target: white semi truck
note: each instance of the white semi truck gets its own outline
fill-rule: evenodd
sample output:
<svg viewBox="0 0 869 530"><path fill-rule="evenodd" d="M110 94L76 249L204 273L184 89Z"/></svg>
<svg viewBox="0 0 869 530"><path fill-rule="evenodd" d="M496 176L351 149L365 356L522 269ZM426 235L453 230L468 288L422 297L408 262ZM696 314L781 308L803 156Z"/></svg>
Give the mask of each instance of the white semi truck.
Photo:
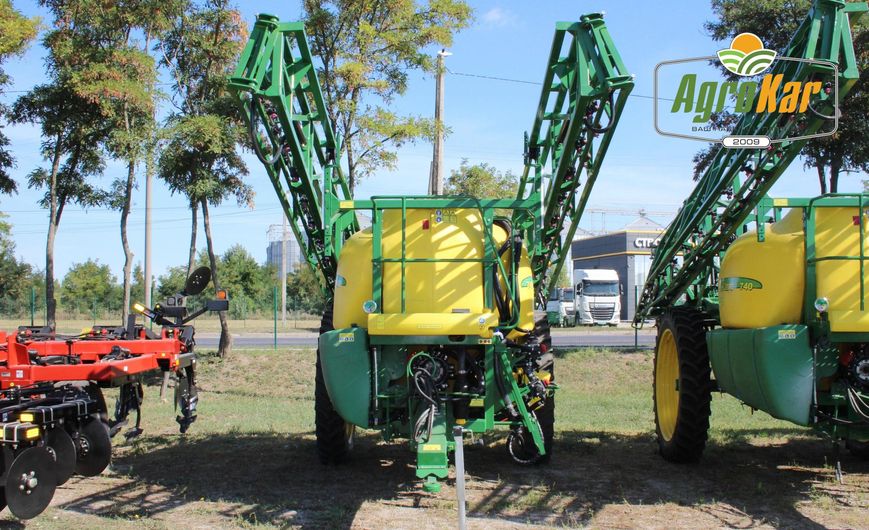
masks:
<svg viewBox="0 0 869 530"><path fill-rule="evenodd" d="M575 325L605 325L616 326L619 322L621 310L620 301L622 289L617 272L611 269L574 269L573 274L575 300L574 305Z"/></svg>
<svg viewBox="0 0 869 530"><path fill-rule="evenodd" d="M551 293L546 306L547 315L550 325L561 327L566 327L575 325L574 307L575 302L574 289L570 288L556 288Z"/></svg>

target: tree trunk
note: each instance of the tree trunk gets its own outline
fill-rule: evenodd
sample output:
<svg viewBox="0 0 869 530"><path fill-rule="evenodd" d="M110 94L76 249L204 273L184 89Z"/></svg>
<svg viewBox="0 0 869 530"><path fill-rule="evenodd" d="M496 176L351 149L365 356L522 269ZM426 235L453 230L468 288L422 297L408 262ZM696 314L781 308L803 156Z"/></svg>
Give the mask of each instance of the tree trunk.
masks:
<svg viewBox="0 0 869 530"><path fill-rule="evenodd" d="M345 148L345 152L347 153L348 167L348 174L347 178L350 196L351 198L355 197L355 191L356 181L353 146L351 141L347 141Z"/></svg>
<svg viewBox="0 0 869 530"><path fill-rule="evenodd" d="M827 185L825 171L825 166L819 162L816 166L817 171L818 175L821 194L827 193Z"/></svg>
<svg viewBox="0 0 869 530"><path fill-rule="evenodd" d="M61 138L59 134L55 140L54 152L49 187L49 207L50 211L48 231L46 245L45 295L46 299L46 323L52 330L56 329L56 300L54 296L54 243L60 215L57 193L57 178L60 166L61 150Z"/></svg>
<svg viewBox="0 0 869 530"><path fill-rule="evenodd" d="M131 200L135 175L135 162L129 160L124 200L122 208L120 226L121 238L125 259L123 270L123 290L122 325L126 325L130 309L131 285L131 273L133 258L133 253L130 248L127 233L127 222L131 207Z"/></svg>
<svg viewBox="0 0 869 530"><path fill-rule="evenodd" d="M838 189L838 183L840 171L840 165L833 161L830 165L829 185L830 193L837 193Z"/></svg>
<svg viewBox="0 0 869 530"><path fill-rule="evenodd" d="M195 268L196 253L197 231L198 224L197 220L198 210L198 203L191 199L190 209L191 207L191 231L187 273L188 277L192 273Z"/></svg>
<svg viewBox="0 0 869 530"><path fill-rule="evenodd" d="M210 223L210 218L206 199L201 199L200 204L202 208L205 233L207 245L207 251L212 272L212 280L215 289L220 289L220 284L218 278L217 260L214 251ZM222 311L218 313L221 326L221 333L218 350L218 356L223 358L231 353L232 341L225 312Z"/></svg>

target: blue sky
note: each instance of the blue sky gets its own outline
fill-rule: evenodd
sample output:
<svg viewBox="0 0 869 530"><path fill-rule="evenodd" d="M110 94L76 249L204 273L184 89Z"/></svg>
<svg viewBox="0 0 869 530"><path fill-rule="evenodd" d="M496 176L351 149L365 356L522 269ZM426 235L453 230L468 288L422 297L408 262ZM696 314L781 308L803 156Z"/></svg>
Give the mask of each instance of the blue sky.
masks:
<svg viewBox="0 0 869 530"><path fill-rule="evenodd" d="M522 173L522 134L531 126L540 90L536 84L509 82L458 75L463 73L538 82L542 80L556 20L577 20L582 13L605 11L607 25L628 69L636 75L636 84L590 200L590 208L620 210L675 211L693 187L691 158L703 143L658 136L653 129L652 78L655 65L664 60L713 54L722 46L704 35L703 23L711 17L708 1L613 2L603 1L507 2L503 1L471 1L477 16L473 26L458 35L450 48L445 93L445 122L452 132L445 142L446 175L466 158L472 163L486 162L502 170ZM18 195L0 198L0 210L9 214L18 253L25 260L43 268L47 214L36 204L42 193L26 188L26 174L45 163L39 156L39 129L27 126L6 127L18 165L14 173L19 183ZM246 157L250 171L248 180L256 192L255 208L239 207L232 201L212 210L215 245L220 252L239 242L259 261L264 261L269 225L281 223L281 210L263 169L252 155ZM56 244L56 272L60 278L72 264L91 257L108 264L120 276L122 264L117 212L93 209L86 212L70 206L64 214ZM154 182L153 266L155 275L161 275L167 267L184 263L189 241L189 212L182 198L171 195L160 180ZM361 182L356 197L391 194L422 194L426 190L432 145L421 143L401 148L396 171L384 171ZM5 68L14 80L3 99L8 102L43 79L45 51L37 43L21 58L11 60ZM431 76L413 75L406 95L393 104L397 112L429 116L433 115L434 81ZM796 161L776 184L772 194L780 196L810 196L818 194L817 174ZM299 2L242 1L238 5L251 23L258 12L270 12L285 20L299 19ZM137 262L144 256L144 180L140 179L130 222L130 240ZM595 213L586 216L579 226L590 230L617 229L637 216ZM51 22L33 1L14 0L15 6L29 16L38 15ZM840 191L861 190L860 175L846 175L841 178ZM105 169L104 186L124 172L120 165L111 164ZM651 217L665 224L667 217Z"/></svg>

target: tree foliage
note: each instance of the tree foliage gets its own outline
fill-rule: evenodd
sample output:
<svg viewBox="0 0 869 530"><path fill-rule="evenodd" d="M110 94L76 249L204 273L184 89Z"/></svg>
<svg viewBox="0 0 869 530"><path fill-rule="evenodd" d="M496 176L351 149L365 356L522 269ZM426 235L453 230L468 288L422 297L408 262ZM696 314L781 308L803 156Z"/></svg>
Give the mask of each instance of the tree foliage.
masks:
<svg viewBox="0 0 869 530"><path fill-rule="evenodd" d="M287 276L287 292L288 306L294 310L300 310L312 314L322 314L325 309L327 300L321 289L315 273L309 267L302 264L294 273Z"/></svg>
<svg viewBox="0 0 869 530"><path fill-rule="evenodd" d="M471 165L467 159L463 159L459 168L452 171L445 184L445 195L461 195L479 198L501 198L510 199L515 198L518 190L518 178L509 171L502 173L489 164L481 163Z"/></svg>
<svg viewBox="0 0 869 530"><path fill-rule="evenodd" d="M34 169L28 176L29 187L46 190L40 205L48 209L48 227L46 241L46 261L45 272L47 325L54 328L57 303L54 294L54 243L56 234L65 206L71 202L87 207L103 204L107 198L106 192L94 186L90 178L103 172L104 156L100 146L108 134L107 124L103 123L94 107L77 94L68 81L68 70L61 64L49 59L52 80L48 83L37 86L16 101L13 112L14 120L38 124L42 132L42 156L50 165L49 169L41 167Z"/></svg>
<svg viewBox="0 0 869 530"><path fill-rule="evenodd" d="M869 73L869 33L866 22L861 21L855 25L854 46L861 78L840 105L841 117L838 130L835 135L808 141L801 154L805 167L817 169L821 193L837 191L839 178L842 173L869 171ZM710 36L717 41L728 41L738 34L745 32L753 33L760 37L766 47L780 51L784 50L793 34L804 19L812 4L811 0L711 0L711 7L716 18L706 23L705 28ZM714 146L697 154L694 159L696 176L702 173L711 161L718 148Z"/></svg>
<svg viewBox="0 0 869 530"><path fill-rule="evenodd" d="M30 265L18 259L15 254L15 244L11 236L11 226L5 219L7 215L0 213L0 311L7 313L15 310L17 306L22 306L28 303L30 292L30 279L33 272Z"/></svg>
<svg viewBox="0 0 869 530"><path fill-rule="evenodd" d="M10 82L8 75L3 71L2 66L5 61L11 57L23 53L31 41L35 38L40 21L36 18L28 19L15 9L10 0L0 0L0 96L3 92L3 88ZM2 128L7 117L9 109L4 105L0 104L0 193L10 194L16 191L17 186L8 171L14 167L14 158L8 150L9 140L3 132Z"/></svg>
<svg viewBox="0 0 869 530"><path fill-rule="evenodd" d="M114 178L106 204L121 212L120 232L125 261L123 272L123 322L129 311L133 254L127 237L127 220L130 214L137 166L152 142L155 127L154 112L156 101L156 66L149 49L152 39L168 28L170 17L178 6L177 0L146 0L130 3L110 2L95 10L91 0L69 0L52 5L59 17L74 18L74 24L51 34L50 39L56 58L68 71L68 83L78 96L94 107L107 128L104 144L105 152L124 163L125 173Z"/></svg>
<svg viewBox="0 0 869 530"><path fill-rule="evenodd" d="M230 317L239 318L263 308L264 302L270 302L273 296L273 287L275 283L275 271L271 268L258 264L245 248L238 244L229 248L221 257L220 263L221 275L221 287L231 294Z"/></svg>
<svg viewBox="0 0 869 530"><path fill-rule="evenodd" d="M410 71L432 71L434 67L430 48L434 45L449 46L455 33L466 27L472 19L472 10L464 0L427 0L421 3L410 0L305 0L303 5L306 30L311 42L312 53L323 61L317 72L323 89L330 121L344 142L350 187L353 192L358 181L379 168L394 168L396 161L395 149L404 143L433 136L435 125L432 120L416 116L400 115L389 109L395 99L406 91Z"/></svg>
<svg viewBox="0 0 869 530"><path fill-rule="evenodd" d="M64 277L61 288L61 296L66 308L83 313L87 312L95 305L106 304L116 297L117 292L116 279L109 266L88 258L86 262L74 264Z"/></svg>
<svg viewBox="0 0 869 530"><path fill-rule="evenodd" d="M202 212L213 283L220 288L218 258L215 254L210 228L209 205L218 205L232 195L239 204L253 204L253 190L242 178L247 175L247 168L237 150L237 145L245 142L246 134L241 119L227 90L227 81L245 44L248 32L239 12L233 8L228 0L206 0L202 2L185 1L183 10L172 22L161 43L162 63L171 73L173 81L171 99L175 109L168 121L164 149L159 159L159 176L166 181L172 191L182 193L188 198L194 217L198 207ZM223 357L231 351L231 337L225 315L221 312L221 335L218 354ZM195 247L195 232L191 232L191 256Z"/></svg>

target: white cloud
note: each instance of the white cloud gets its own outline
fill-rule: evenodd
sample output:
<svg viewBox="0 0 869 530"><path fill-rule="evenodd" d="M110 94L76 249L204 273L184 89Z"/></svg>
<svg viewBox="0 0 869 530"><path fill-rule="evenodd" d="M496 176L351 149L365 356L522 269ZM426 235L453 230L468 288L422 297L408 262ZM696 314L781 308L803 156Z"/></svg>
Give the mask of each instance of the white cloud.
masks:
<svg viewBox="0 0 869 530"><path fill-rule="evenodd" d="M518 18L512 11L499 7L495 7L483 13L482 20L485 26L492 27L508 27L516 25Z"/></svg>

